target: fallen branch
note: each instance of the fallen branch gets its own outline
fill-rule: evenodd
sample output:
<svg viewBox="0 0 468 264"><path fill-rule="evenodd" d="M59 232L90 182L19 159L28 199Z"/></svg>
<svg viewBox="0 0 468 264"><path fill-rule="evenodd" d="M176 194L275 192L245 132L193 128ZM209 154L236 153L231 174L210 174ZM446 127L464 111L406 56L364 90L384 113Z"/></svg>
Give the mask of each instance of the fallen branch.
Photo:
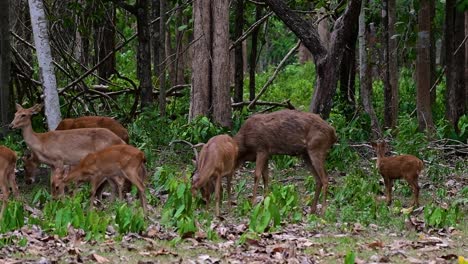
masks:
<svg viewBox="0 0 468 264"><path fill-rule="evenodd" d="M290 109L295 109L295 107L291 104L290 99L287 100L281 103L277 102L273 102L259 101L256 102L256 105L270 106L275 107L282 107ZM253 102L251 101L244 101L246 102L242 102L232 103L232 107L237 107L242 106L249 105Z"/></svg>

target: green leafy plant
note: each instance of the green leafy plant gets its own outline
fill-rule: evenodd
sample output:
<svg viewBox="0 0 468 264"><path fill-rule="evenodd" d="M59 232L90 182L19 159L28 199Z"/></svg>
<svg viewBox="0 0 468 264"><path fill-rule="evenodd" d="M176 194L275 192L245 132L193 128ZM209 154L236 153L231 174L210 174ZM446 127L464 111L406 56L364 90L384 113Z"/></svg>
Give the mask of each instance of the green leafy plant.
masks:
<svg viewBox="0 0 468 264"><path fill-rule="evenodd" d="M119 234L124 234L130 232L138 233L146 229L147 224L146 223L143 211L141 207L136 208L134 207L129 207L126 203L119 205L117 205L116 212L115 222L118 227Z"/></svg>
<svg viewBox="0 0 468 264"><path fill-rule="evenodd" d="M453 204L447 208L440 207L433 204L425 205L424 212L424 218L427 226L440 228L443 227L455 226L458 220L461 216L460 208L457 204Z"/></svg>
<svg viewBox="0 0 468 264"><path fill-rule="evenodd" d="M353 251L349 251L345 256L345 260L344 263L347 264L354 264L355 262L355 253Z"/></svg>
<svg viewBox="0 0 468 264"><path fill-rule="evenodd" d="M272 221L273 227L277 226L281 223L281 219L278 207L272 201L271 196L267 196L263 201L255 206L251 215L249 227L250 231L258 233L262 233L266 231Z"/></svg>
<svg viewBox="0 0 468 264"><path fill-rule="evenodd" d="M24 208L22 203L16 201L13 201L9 202L4 212L3 211L3 216L0 216L0 233L5 233L5 232L21 228L25 224L24 221L25 213Z"/></svg>

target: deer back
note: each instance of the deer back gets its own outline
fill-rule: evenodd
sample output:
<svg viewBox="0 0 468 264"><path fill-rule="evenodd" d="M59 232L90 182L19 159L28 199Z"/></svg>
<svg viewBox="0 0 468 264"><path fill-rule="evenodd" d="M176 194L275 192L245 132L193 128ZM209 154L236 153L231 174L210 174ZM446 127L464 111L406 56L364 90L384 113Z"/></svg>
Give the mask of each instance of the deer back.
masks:
<svg viewBox="0 0 468 264"><path fill-rule="evenodd" d="M82 128L106 128L110 130L118 136L127 143L129 143L129 139L128 132L118 121L109 117L101 116L83 116L83 117L63 119L59 124L56 130L64 130Z"/></svg>
<svg viewBox="0 0 468 264"><path fill-rule="evenodd" d="M252 153L265 152L272 154L276 154L299 155L305 153L310 146L318 146L323 145L322 148L328 150L336 141L336 136L335 129L322 119L318 115L294 110L283 110L266 114L257 114L249 118L244 124L234 138L239 146L239 155L243 156L244 160L254 160L256 156Z"/></svg>
<svg viewBox="0 0 468 264"><path fill-rule="evenodd" d="M203 147L197 161L197 168L192 179L192 184L196 189L206 185L206 183L210 181L212 176L215 172L223 176L231 173L235 170L238 153L238 148L236 143L229 135L219 135L210 139Z"/></svg>

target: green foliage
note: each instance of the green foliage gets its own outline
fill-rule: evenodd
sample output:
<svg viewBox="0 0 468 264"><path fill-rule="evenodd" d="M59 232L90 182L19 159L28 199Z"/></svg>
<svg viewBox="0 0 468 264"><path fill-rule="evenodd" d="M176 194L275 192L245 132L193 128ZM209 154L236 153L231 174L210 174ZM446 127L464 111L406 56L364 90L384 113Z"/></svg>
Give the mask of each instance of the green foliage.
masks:
<svg viewBox="0 0 468 264"><path fill-rule="evenodd" d="M92 239L99 240L103 238L108 225L111 223L111 216L102 211L92 210L88 210L87 207L88 201L84 199L84 192L80 192L73 197L68 197L62 200L52 200L46 203L43 210L43 215L42 219L31 217L30 220L31 224L39 224L44 230L49 230L60 236L66 236L68 233L68 226L71 225L76 228L82 228L86 233L86 239Z"/></svg>
<svg viewBox="0 0 468 264"><path fill-rule="evenodd" d="M13 201L9 202L4 212L3 211L3 216L0 216L0 233L5 233L5 232L21 228L25 223L24 224L24 219L25 213L23 205L21 202Z"/></svg>
<svg viewBox="0 0 468 264"><path fill-rule="evenodd" d="M169 127L171 131L173 131L177 138L186 140L190 142L207 142L211 137L228 132L224 129L212 123L206 116L200 116L191 122L187 124L180 126L176 123L171 123Z"/></svg>
<svg viewBox="0 0 468 264"><path fill-rule="evenodd" d="M424 209L424 217L427 227L434 227L438 228L445 227L455 226L457 222L462 216L459 206L455 203L448 207L449 208L445 208L432 204L426 205Z"/></svg>
<svg viewBox="0 0 468 264"><path fill-rule="evenodd" d="M269 226L276 227L280 225L282 219L284 220L288 219L294 222L300 221L302 218L302 212L298 206L299 200L297 192L294 185L288 185L284 186L280 185L273 185L271 192L263 201L255 206L250 217L249 230L253 232L260 233L265 232Z"/></svg>
<svg viewBox="0 0 468 264"><path fill-rule="evenodd" d="M355 253L353 251L349 251L345 256L345 260L344 263L347 264L354 264L355 262Z"/></svg>
<svg viewBox="0 0 468 264"><path fill-rule="evenodd" d="M190 185L188 182L188 177L183 174L181 178L174 174L168 177L167 176L164 186L169 192L169 196L164 206L161 219L162 223L166 225L175 227L181 235L189 233L193 233L197 231L197 228L195 224L194 213L194 206L190 189Z"/></svg>
<svg viewBox="0 0 468 264"><path fill-rule="evenodd" d="M115 223L117 224L119 233L124 234L129 232L138 233L146 229L147 225L145 221L145 217L143 211L141 207L136 208L134 207L129 207L126 203L120 204L122 205L117 205L116 212Z"/></svg>

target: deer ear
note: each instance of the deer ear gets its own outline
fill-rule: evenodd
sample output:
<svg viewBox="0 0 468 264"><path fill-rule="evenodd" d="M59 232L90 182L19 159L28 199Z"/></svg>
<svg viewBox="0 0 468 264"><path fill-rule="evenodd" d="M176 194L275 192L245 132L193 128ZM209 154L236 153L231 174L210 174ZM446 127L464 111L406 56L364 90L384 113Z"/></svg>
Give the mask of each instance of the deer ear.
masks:
<svg viewBox="0 0 468 264"><path fill-rule="evenodd" d="M33 114L36 114L40 112L43 106L43 104L37 104L35 105L31 108L33 112Z"/></svg>
<svg viewBox="0 0 468 264"><path fill-rule="evenodd" d="M372 147L375 148L376 148L377 145L376 142L372 141L371 144Z"/></svg>
<svg viewBox="0 0 468 264"><path fill-rule="evenodd" d="M17 103L16 104L16 110L18 111L23 109L23 107Z"/></svg>

